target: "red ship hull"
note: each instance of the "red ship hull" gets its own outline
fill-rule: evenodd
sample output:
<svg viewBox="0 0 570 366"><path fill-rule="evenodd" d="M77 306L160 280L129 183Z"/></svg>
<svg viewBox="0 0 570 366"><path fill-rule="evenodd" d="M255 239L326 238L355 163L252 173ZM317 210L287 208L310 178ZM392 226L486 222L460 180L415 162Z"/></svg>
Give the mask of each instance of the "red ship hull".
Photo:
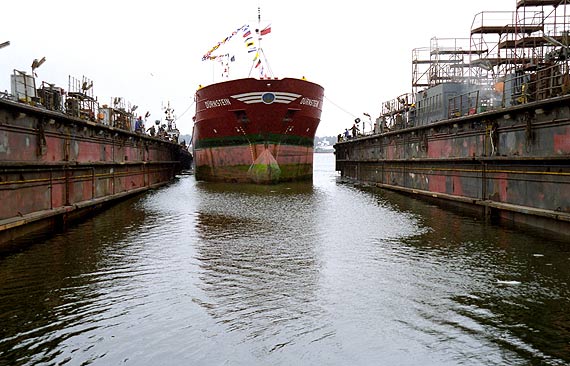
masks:
<svg viewBox="0 0 570 366"><path fill-rule="evenodd" d="M285 181L312 179L313 149L314 137L320 121L324 89L319 85L303 80L287 78L283 79L258 79L248 78L218 83L199 89L196 94L196 112L193 135L195 174L197 180L262 183L274 183Z"/></svg>

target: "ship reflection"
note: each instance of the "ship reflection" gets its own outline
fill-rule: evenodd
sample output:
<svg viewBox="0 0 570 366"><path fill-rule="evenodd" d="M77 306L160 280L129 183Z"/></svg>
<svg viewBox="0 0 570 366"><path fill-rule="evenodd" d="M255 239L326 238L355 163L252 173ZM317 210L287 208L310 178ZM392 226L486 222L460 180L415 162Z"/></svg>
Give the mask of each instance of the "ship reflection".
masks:
<svg viewBox="0 0 570 366"><path fill-rule="evenodd" d="M217 182L206 182L200 181L196 183L199 190L206 194L239 194L240 196L263 195L273 194L284 195L312 194L314 189L312 181L304 181L290 182L273 185L251 184L237 184Z"/></svg>
<svg viewBox="0 0 570 366"><path fill-rule="evenodd" d="M208 298L201 303L212 317L224 324L229 331L240 330L248 338L283 337L283 342L287 343L300 333L307 334L324 328L322 318L324 311L317 303L317 294L319 287L320 264L318 254L319 233L315 231L312 184L298 184L273 186L204 184L200 187L204 192L197 218L197 232L200 240L196 248L201 270L200 286Z"/></svg>

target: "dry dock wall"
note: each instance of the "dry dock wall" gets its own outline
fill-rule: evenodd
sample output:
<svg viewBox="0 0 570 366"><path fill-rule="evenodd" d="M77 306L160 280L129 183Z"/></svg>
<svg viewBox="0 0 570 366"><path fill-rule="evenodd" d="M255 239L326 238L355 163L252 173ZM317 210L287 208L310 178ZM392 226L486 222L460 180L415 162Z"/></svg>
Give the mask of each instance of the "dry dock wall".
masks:
<svg viewBox="0 0 570 366"><path fill-rule="evenodd" d="M344 177L390 189L450 203L482 213L486 217L520 223L570 236L570 99L566 96L540 102L527 104L506 109L466 116L438 122L425 126L413 127L365 136L336 144L336 169Z"/></svg>
<svg viewBox="0 0 570 366"><path fill-rule="evenodd" d="M6 100L0 100L0 244L31 232L53 228L76 216L85 214L112 202L170 182L180 170L179 146L170 142L117 129L104 125L66 116L60 113Z"/></svg>

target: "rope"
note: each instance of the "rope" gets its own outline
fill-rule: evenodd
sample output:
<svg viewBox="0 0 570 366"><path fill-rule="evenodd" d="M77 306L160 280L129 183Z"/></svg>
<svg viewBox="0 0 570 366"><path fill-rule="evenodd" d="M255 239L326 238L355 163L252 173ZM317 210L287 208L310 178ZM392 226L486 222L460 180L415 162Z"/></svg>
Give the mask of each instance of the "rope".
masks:
<svg viewBox="0 0 570 366"><path fill-rule="evenodd" d="M331 100L325 95L324 98L329 102L342 111L354 118L358 118L357 116L348 111L341 107L337 104Z"/></svg>
<svg viewBox="0 0 570 366"><path fill-rule="evenodd" d="M196 103L192 102L181 115L175 118L173 122L175 122L179 120L185 113L189 111L192 106L195 106L195 104Z"/></svg>

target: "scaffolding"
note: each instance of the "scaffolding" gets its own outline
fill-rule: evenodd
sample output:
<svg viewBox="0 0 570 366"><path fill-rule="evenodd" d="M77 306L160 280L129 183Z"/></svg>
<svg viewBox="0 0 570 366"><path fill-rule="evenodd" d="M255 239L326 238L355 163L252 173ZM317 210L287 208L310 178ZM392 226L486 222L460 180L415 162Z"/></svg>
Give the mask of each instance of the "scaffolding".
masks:
<svg viewBox="0 0 570 366"><path fill-rule="evenodd" d="M57 87L53 84L42 81L41 87L37 90L41 105L45 107L46 109L54 111L58 111L62 112L64 110L63 101L64 92L62 88Z"/></svg>
<svg viewBox="0 0 570 366"><path fill-rule="evenodd" d="M93 81L89 80L84 75L81 80L73 77L69 75L68 82L68 93L65 102L65 113L71 116L90 121L96 121L95 115L98 105L93 93Z"/></svg>
<svg viewBox="0 0 570 366"><path fill-rule="evenodd" d="M516 10L512 12L482 12L476 17L471 30L471 47L480 50L487 49L487 52L482 53L483 57L471 59L471 74L477 79L486 81L487 85L494 84L504 95L502 107L543 99L562 94L568 79L568 61L569 29L570 19L567 9L570 0L519 0L516 4ZM495 23L500 18L504 23Z"/></svg>
<svg viewBox="0 0 570 366"><path fill-rule="evenodd" d="M104 104L99 108L98 119L100 123L116 128L132 131L134 132L135 126L135 116L134 112L137 110L137 106L125 101L125 99L121 97L112 97L110 105Z"/></svg>
<svg viewBox="0 0 570 366"><path fill-rule="evenodd" d="M423 89L427 87L432 87L444 83L472 83L472 78L469 74L470 61L473 55L480 55L486 51L470 49L470 38L441 38L433 37L430 41L430 48L417 48L412 51L412 93L416 94Z"/></svg>
<svg viewBox="0 0 570 366"><path fill-rule="evenodd" d="M380 118L397 127L397 116L405 116L403 126L424 124L443 119L478 113L483 111L541 100L570 93L569 63L570 59L570 0L518 0L514 11L480 12L474 18L468 38L431 38L429 47L412 49L412 93L383 103Z"/></svg>

